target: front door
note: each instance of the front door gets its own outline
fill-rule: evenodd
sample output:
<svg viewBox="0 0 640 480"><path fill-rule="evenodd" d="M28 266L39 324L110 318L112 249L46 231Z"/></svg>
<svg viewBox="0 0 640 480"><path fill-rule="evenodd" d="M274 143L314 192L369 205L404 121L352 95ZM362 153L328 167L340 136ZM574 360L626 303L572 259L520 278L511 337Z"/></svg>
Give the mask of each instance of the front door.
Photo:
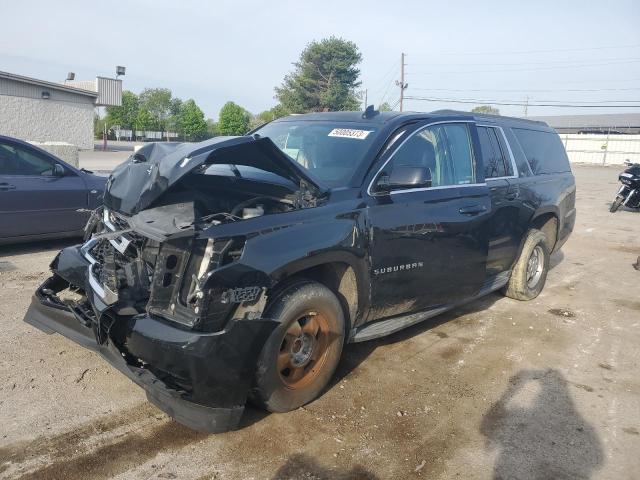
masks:
<svg viewBox="0 0 640 480"><path fill-rule="evenodd" d="M422 126L408 135L406 140L392 153L370 186L371 202L368 212L370 227L372 295L370 320L423 310L440 305L455 303L471 297L479 291L485 279L487 250L486 222L491 208L489 192L485 184L477 182L478 173L473 151L474 124L468 122L454 122ZM431 171L432 187L396 189L387 194L376 193L376 186L379 179L390 175L395 166L425 167Z"/></svg>
<svg viewBox="0 0 640 480"><path fill-rule="evenodd" d="M74 172L52 158L22 145L8 142L0 142L0 237L6 238L22 236L79 231L84 227L87 215L77 211L87 207L87 190L84 180ZM57 163L65 168L65 174L61 176L54 175L54 165Z"/></svg>

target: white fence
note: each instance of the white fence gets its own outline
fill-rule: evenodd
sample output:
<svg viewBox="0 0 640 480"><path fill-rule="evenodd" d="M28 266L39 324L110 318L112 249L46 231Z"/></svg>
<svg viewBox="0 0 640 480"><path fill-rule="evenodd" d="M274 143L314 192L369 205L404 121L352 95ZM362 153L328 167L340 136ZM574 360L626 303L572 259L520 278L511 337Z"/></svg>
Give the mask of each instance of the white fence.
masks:
<svg viewBox="0 0 640 480"><path fill-rule="evenodd" d="M165 131L166 132L152 131L136 131L135 134L135 138L139 139L154 140L160 140L164 139L173 140L177 140L179 137L178 133ZM134 133L132 130L127 129L123 129L111 128L117 140L135 140L132 136Z"/></svg>
<svg viewBox="0 0 640 480"><path fill-rule="evenodd" d="M623 164L628 159L635 163L640 163L640 135L608 134L559 134L562 140L569 158L571 162L591 163L603 165L606 164Z"/></svg>

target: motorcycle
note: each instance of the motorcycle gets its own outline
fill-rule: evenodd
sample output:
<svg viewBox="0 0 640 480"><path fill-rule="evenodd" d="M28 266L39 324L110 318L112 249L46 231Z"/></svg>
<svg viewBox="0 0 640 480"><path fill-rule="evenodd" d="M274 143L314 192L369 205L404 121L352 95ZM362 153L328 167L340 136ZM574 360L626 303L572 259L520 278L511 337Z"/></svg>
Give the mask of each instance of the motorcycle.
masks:
<svg viewBox="0 0 640 480"><path fill-rule="evenodd" d="M633 164L627 159L624 164L629 167L619 175L619 180L622 184L610 208L610 212L615 212L622 206L635 209L640 209L640 164Z"/></svg>

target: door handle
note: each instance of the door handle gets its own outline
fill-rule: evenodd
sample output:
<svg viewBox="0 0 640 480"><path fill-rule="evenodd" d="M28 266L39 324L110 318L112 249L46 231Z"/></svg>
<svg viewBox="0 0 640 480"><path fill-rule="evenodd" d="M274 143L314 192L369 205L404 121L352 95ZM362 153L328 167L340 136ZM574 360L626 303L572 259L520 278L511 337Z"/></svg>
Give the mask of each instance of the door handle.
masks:
<svg viewBox="0 0 640 480"><path fill-rule="evenodd" d="M2 183L0 183L0 191L2 191L15 190L16 186L8 183L4 182Z"/></svg>
<svg viewBox="0 0 640 480"><path fill-rule="evenodd" d="M473 206L463 207L459 209L459 213L463 214L464 215L476 215L486 211L488 209L483 205L471 205Z"/></svg>

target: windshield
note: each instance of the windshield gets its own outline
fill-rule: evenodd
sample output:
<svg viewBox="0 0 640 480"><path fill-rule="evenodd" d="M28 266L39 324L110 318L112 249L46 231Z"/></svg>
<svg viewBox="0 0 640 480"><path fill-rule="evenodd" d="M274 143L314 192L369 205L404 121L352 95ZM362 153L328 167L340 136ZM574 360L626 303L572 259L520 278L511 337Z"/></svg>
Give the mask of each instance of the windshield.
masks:
<svg viewBox="0 0 640 480"><path fill-rule="evenodd" d="M361 124L350 122L294 121L282 121L268 124L254 132L262 137L269 137L282 151L329 187L339 187L346 186L372 143L377 129L369 124Z"/></svg>

